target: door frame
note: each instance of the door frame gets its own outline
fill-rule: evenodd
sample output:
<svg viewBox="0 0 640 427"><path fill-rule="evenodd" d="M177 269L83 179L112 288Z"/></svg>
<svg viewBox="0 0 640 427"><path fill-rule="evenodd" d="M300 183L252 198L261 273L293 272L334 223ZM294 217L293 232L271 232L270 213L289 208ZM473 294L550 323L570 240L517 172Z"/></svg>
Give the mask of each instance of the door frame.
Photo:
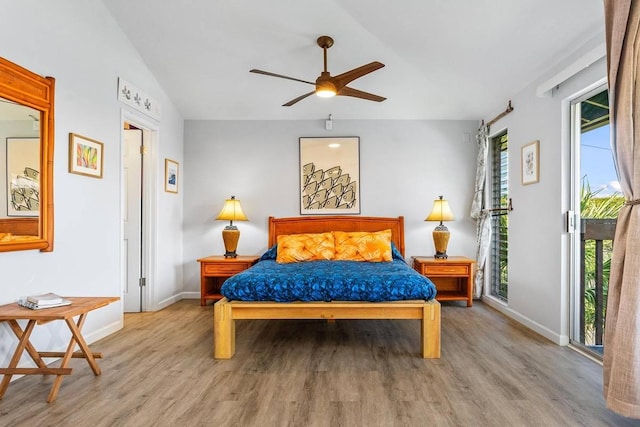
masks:
<svg viewBox="0 0 640 427"><path fill-rule="evenodd" d="M580 129L578 121L580 117L577 105L599 92L607 89L607 78L605 77L587 86L567 99L563 111L567 116L566 128L568 133L570 166L568 175L569 179L568 188L569 199L567 204L569 211L566 215L565 222L565 231L569 236L569 241L567 255L567 268L569 288L569 304L567 312L569 329L568 338L568 344L583 349L583 345L579 341L579 324L577 317L579 313L580 295L578 295L580 275L580 214L580 193L582 176L580 166L581 157L580 150ZM573 222L571 227L569 222L570 215Z"/></svg>
<svg viewBox="0 0 640 427"><path fill-rule="evenodd" d="M125 266L126 266L126 251L123 243L124 239L124 230L123 221L126 204L126 192L124 187L126 183L124 176L124 146L125 142L124 133L124 124L129 123L142 130L144 145L142 184L142 258L141 275L146 278L146 284L141 293L141 303L142 311L156 311L157 301L155 286L157 250L156 246L157 202L157 181L158 171L157 164L159 132L159 127L157 123L142 115L132 111L121 109L120 132L120 206L120 263L121 297L123 299L127 281Z"/></svg>

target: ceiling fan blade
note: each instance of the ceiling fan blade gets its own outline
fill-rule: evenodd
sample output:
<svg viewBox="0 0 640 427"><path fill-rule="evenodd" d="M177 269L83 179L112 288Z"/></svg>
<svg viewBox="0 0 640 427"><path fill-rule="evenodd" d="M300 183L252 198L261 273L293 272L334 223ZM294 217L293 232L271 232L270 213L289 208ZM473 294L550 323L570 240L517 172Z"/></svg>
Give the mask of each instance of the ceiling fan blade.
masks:
<svg viewBox="0 0 640 427"><path fill-rule="evenodd" d="M377 70L385 66L385 65L377 61L375 61L370 63L346 72L335 76L331 79L338 89L345 86L352 81L367 74Z"/></svg>
<svg viewBox="0 0 640 427"><path fill-rule="evenodd" d="M300 82L314 85L315 87L315 82L312 82L299 79L291 77L273 73L256 69L251 69L250 72L275 77L291 80Z"/></svg>
<svg viewBox="0 0 640 427"><path fill-rule="evenodd" d="M307 93L296 98L282 105L285 106L291 106L305 98L311 95L315 94L315 90L311 92Z"/></svg>
<svg viewBox="0 0 640 427"><path fill-rule="evenodd" d="M347 87L344 87L338 91L337 95L342 96L347 96L359 98L372 101L381 102L387 99L384 97L362 91Z"/></svg>

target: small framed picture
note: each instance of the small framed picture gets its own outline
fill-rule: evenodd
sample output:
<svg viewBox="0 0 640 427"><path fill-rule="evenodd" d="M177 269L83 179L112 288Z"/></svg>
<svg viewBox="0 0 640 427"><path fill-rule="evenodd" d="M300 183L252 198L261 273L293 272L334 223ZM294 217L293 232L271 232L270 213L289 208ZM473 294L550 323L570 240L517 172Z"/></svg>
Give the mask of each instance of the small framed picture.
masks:
<svg viewBox="0 0 640 427"><path fill-rule="evenodd" d="M169 159L165 159L165 191L172 193L178 193L179 166L179 163L173 160Z"/></svg>
<svg viewBox="0 0 640 427"><path fill-rule="evenodd" d="M103 143L96 140L73 133L69 133L69 172L73 173L101 179L103 175Z"/></svg>
<svg viewBox="0 0 640 427"><path fill-rule="evenodd" d="M536 140L521 147L521 180L522 186L539 182L539 173L540 169L539 162L539 141Z"/></svg>

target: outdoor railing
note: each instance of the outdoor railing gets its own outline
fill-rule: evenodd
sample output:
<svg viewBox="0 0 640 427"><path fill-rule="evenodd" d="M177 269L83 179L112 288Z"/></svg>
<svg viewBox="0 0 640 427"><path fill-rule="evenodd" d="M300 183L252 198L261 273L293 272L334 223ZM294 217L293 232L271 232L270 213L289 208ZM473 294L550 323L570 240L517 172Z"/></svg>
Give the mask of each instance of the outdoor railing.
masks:
<svg viewBox="0 0 640 427"><path fill-rule="evenodd" d="M580 247L581 251L580 286L580 295L582 295L582 304L580 304L580 323L581 342L587 345L603 346L603 333L605 320L606 288L608 284L608 271L604 272L606 260L610 258L610 247L615 235L616 219L581 219L581 232ZM585 317L587 300L585 291L593 292L593 306L594 311L593 324L586 324ZM587 279L593 277L592 285L587 286ZM594 241L593 246L587 246L587 241ZM588 328L593 334L585 334ZM595 248L591 257L591 247ZM588 337L585 335L593 335Z"/></svg>

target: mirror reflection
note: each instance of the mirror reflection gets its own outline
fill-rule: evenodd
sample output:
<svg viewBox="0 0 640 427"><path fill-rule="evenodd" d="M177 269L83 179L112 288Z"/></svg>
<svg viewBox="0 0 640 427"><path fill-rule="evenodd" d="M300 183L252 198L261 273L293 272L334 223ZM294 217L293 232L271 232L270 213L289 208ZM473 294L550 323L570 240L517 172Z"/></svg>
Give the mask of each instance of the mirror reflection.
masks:
<svg viewBox="0 0 640 427"><path fill-rule="evenodd" d="M51 77L43 77L0 56L0 252L38 249L44 252L53 252L54 225L53 184L54 138L54 105L55 79Z"/></svg>
<svg viewBox="0 0 640 427"><path fill-rule="evenodd" d="M39 237L40 197L40 111L0 97L0 241L19 238Z"/></svg>

